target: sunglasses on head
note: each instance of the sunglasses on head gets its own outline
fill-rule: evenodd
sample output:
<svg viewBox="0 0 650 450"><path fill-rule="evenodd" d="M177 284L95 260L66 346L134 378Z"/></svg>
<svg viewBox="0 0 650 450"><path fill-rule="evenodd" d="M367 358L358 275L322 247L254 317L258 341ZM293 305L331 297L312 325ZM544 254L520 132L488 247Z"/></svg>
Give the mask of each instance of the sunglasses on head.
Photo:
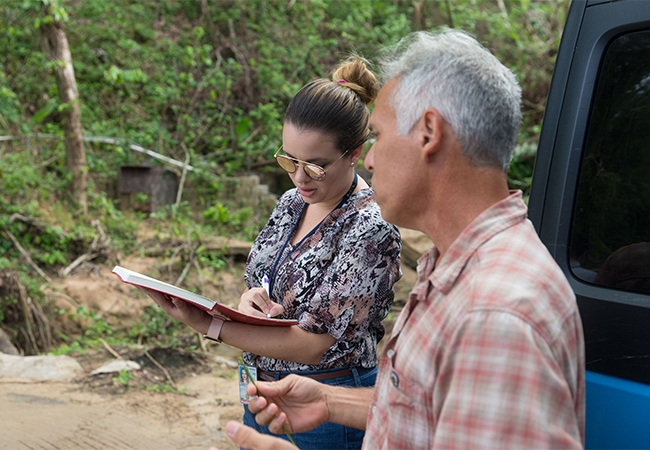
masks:
<svg viewBox="0 0 650 450"><path fill-rule="evenodd" d="M337 162L345 156L348 152L343 153L335 162L333 162L327 170L320 166L315 164L293 158L286 155L279 155L279 154L283 147L282 145L277 151L274 156L279 166L288 173L292 174L295 173L301 163L305 174L315 181L325 181L327 171L333 167Z"/></svg>

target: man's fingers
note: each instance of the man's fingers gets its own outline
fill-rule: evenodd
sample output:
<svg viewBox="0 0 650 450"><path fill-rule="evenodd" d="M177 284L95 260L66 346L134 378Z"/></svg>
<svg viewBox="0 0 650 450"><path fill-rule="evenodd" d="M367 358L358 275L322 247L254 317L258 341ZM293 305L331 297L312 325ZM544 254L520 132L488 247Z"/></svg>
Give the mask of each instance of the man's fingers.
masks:
<svg viewBox="0 0 650 450"><path fill-rule="evenodd" d="M259 390L260 395L267 397L277 397L281 395L286 392L285 383L286 378L274 382L270 382L258 381L256 389Z"/></svg>
<svg viewBox="0 0 650 450"><path fill-rule="evenodd" d="M273 449L282 450L297 450L292 444L279 438L268 435L263 435L251 428L234 421L229 421L225 427L227 436L236 444L245 449L254 450L269 450Z"/></svg>
<svg viewBox="0 0 650 450"><path fill-rule="evenodd" d="M277 423L278 407L274 404L270 404L268 407L258 412L255 416L255 421L260 425L265 425L270 426L275 420L276 424L274 429L278 430Z"/></svg>
<svg viewBox="0 0 650 450"><path fill-rule="evenodd" d="M268 406L268 401L263 397L258 397L252 399L249 403L249 409L253 414L257 414L259 412L267 406ZM257 396L257 391L255 387L252 383L249 383L247 387L247 393L252 397ZM251 385L253 387L251 390Z"/></svg>
<svg viewBox="0 0 650 450"><path fill-rule="evenodd" d="M275 416L268 426L270 431L276 434L280 434L284 433L285 428L290 432L291 428L289 424L287 424L287 417L285 413L276 413Z"/></svg>

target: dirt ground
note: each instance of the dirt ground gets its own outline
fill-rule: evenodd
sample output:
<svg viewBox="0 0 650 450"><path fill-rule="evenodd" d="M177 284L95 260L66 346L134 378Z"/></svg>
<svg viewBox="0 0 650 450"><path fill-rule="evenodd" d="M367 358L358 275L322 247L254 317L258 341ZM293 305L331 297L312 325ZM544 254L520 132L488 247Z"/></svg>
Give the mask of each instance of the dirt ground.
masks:
<svg viewBox="0 0 650 450"><path fill-rule="evenodd" d="M191 374L175 382L186 394L158 393L132 387L121 392L91 388L85 381L70 383L32 383L20 380L0 380L0 449L206 449L213 445L222 450L238 448L224 435L223 428L228 420L241 418L242 408L238 400L237 381L233 370L225 367L205 373Z"/></svg>
<svg viewBox="0 0 650 450"><path fill-rule="evenodd" d="M206 449L212 445L224 450L238 448L225 436L224 427L228 420L240 420L243 410L238 398L238 385L236 377L236 361L241 352L224 344L210 344L202 356L158 348L150 350L150 356L166 369L180 392L159 392L146 389L162 385L167 377L141 350L104 348L84 355L73 355L82 366L86 375L71 383L33 382L23 379L0 379L0 449ZM50 291L61 308L69 308L75 303L88 306L92 311L125 320L141 312L151 301L119 281L111 272L112 265L89 265L81 267L64 279L57 279L50 286ZM235 306L243 287L243 262L216 276L216 281L206 282L204 295ZM142 369L133 373L135 378L126 386L115 379L118 374L89 375L93 370L114 358L116 351L121 357L141 363ZM146 271L154 265L160 266L160 260L134 255L121 259L120 265L138 271ZM415 272L403 266L404 276L396 287L396 301L402 305L415 279ZM389 330L400 309L395 308L384 323Z"/></svg>

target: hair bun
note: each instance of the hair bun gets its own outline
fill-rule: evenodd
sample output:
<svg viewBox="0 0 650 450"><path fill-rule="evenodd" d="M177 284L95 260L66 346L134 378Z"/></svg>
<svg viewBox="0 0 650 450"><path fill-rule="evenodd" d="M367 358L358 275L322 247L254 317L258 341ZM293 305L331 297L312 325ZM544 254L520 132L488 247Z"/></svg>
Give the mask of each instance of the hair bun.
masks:
<svg viewBox="0 0 650 450"><path fill-rule="evenodd" d="M379 86L376 77L366 66L370 63L359 56L355 55L348 58L338 65L332 74L332 81L349 89L356 93L366 105L370 105L375 101L379 91Z"/></svg>

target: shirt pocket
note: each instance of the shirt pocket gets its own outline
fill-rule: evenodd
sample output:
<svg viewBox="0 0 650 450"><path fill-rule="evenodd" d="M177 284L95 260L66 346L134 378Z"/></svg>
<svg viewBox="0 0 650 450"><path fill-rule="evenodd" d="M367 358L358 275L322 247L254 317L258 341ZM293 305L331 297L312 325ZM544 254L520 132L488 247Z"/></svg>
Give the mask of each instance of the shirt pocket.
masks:
<svg viewBox="0 0 650 450"><path fill-rule="evenodd" d="M407 374L392 366L388 381L388 425L388 448L431 448L435 426L434 417L432 411L432 397L430 392L421 384L420 380L414 379Z"/></svg>

